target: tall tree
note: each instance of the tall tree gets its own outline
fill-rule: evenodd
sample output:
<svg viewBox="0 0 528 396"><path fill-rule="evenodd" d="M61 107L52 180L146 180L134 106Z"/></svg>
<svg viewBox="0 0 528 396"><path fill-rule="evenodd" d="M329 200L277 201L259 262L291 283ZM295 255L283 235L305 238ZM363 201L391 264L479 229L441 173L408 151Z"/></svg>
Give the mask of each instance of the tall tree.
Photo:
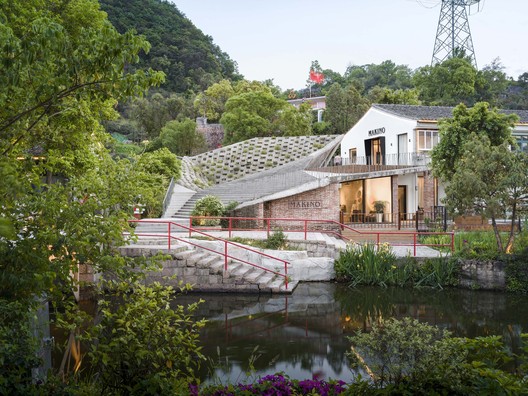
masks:
<svg viewBox="0 0 528 396"><path fill-rule="evenodd" d="M131 33L119 34L106 19L96 0L2 0L0 10L0 61L2 65L0 76L0 214L2 228L0 239L0 305L11 312L2 311L2 324L29 326L21 312L29 312L36 303L36 296L51 299L55 308L65 304L74 283L71 274L77 272L80 265L90 265L97 271L113 270L117 275L125 273L127 260L118 254L116 247L124 243L122 232L135 196L142 191L134 172L134 166L128 160L114 161L104 147L107 136L99 121L114 118L116 101L145 91L149 86L159 84L164 76L151 70L129 73L127 67L137 61L139 53L150 48L145 40ZM8 389L21 389L32 382L30 367L35 363L35 353L26 346L24 355L8 354L2 356L2 386ZM25 336L15 339L2 325L0 331L0 345L16 347L29 341Z"/></svg>
<svg viewBox="0 0 528 396"><path fill-rule="evenodd" d="M364 114L368 109L370 105L367 99L363 98L354 85L350 85L344 89L338 84L334 84L329 90L326 96L326 108L324 116L324 120L330 124L330 132L336 134L341 134L347 132Z"/></svg>
<svg viewBox="0 0 528 396"><path fill-rule="evenodd" d="M514 236L514 227L520 203L528 197L528 159L525 153L511 151L510 146L516 146L511 134L517 116L501 114L495 109L490 109L488 103L482 102L469 109L461 104L454 109L452 118L440 121L440 140L432 152L432 171L446 186L446 204L450 212L456 214L481 214L491 218L499 250L503 251L503 247L496 220L508 213L512 215L509 240L506 245L507 252L512 247Z"/></svg>
<svg viewBox="0 0 528 396"><path fill-rule="evenodd" d="M182 121L170 121L163 127L160 135L160 139L163 146L169 149L173 153L179 156L184 156L193 155L205 151L206 143L204 136L196 130L196 122L190 119L187 119Z"/></svg>
<svg viewBox="0 0 528 396"><path fill-rule="evenodd" d="M449 182L456 171L458 167L458 161L462 156L463 147L473 133L480 135L485 135L489 138L491 145L497 146L505 142L512 145L515 143L511 133L514 123L517 119L517 115L507 115L499 113L496 109L491 109L488 103L482 101L471 108L469 108L462 104L456 107L453 111L453 117L439 121L439 127L440 141L434 148L431 155L432 159L432 167L435 175L445 182Z"/></svg>
<svg viewBox="0 0 528 396"><path fill-rule="evenodd" d="M279 119L279 111L283 109L287 104L285 101L274 97L270 92L246 92L229 98L226 104L226 110L220 121L225 129L224 144L230 144L255 137L271 136L277 131L277 123Z"/></svg>
<svg viewBox="0 0 528 396"><path fill-rule="evenodd" d="M465 142L457 167L451 178L450 182L446 187L446 205L450 211L459 214L477 214L490 218L499 251L511 252L515 237L515 227L522 205L528 198L528 155L520 151L511 151L509 142L504 142L499 145L492 145L487 135L479 135L472 133L469 141ZM498 227L497 219L503 219L510 216L510 224L508 238L504 246Z"/></svg>
<svg viewBox="0 0 528 396"><path fill-rule="evenodd" d="M476 94L476 87L478 79L478 75L477 71L470 61L464 58L455 57L433 66L426 66L418 69L413 77L415 86L420 92L420 98L426 105L431 105L454 106L463 103L469 106L475 104Z"/></svg>

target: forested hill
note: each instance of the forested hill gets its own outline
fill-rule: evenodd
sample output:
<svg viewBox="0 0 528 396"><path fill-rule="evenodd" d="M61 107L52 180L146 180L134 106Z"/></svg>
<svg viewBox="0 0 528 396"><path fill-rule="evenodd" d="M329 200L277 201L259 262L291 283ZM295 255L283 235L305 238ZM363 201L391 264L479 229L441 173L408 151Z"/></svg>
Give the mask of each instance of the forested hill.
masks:
<svg viewBox="0 0 528 396"><path fill-rule="evenodd" d="M174 4L161 0L100 0L101 9L107 12L110 21L120 33L133 29L138 33L144 35L153 47L147 55L143 54L138 67L151 67L155 69L164 71L166 75L166 81L162 88L168 91L182 93L190 90L196 92L203 90L212 84L224 78L235 79L239 78L235 62L213 42L212 37L206 35L179 11Z"/></svg>

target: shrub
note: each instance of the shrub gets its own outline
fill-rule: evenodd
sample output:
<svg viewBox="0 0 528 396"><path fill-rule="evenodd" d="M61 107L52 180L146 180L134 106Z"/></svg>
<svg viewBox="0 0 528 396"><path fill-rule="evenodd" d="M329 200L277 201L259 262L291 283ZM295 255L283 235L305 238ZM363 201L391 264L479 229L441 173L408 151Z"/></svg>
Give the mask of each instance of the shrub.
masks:
<svg viewBox="0 0 528 396"><path fill-rule="evenodd" d="M528 247L524 251L517 255L508 257L505 268L506 276L506 286L508 291L520 293L528 294Z"/></svg>
<svg viewBox="0 0 528 396"><path fill-rule="evenodd" d="M267 239L265 244L265 248L275 250L283 250L287 248L287 241L286 236L283 232L282 230L277 230L272 233Z"/></svg>
<svg viewBox="0 0 528 396"><path fill-rule="evenodd" d="M88 354L91 360L94 372L93 379L101 388L101 394L178 394L183 384L196 379L195 371L204 359L198 344L199 330L204 326L205 321L193 321L192 316L199 303L192 304L188 306L171 306L171 302L177 293L172 287L161 286L158 282L148 286L125 282L110 286L118 303L107 300L99 301L99 322L81 338L91 344L91 350ZM180 288L180 292L191 288L187 285Z"/></svg>
<svg viewBox="0 0 528 396"><path fill-rule="evenodd" d="M455 342L450 342L448 332L411 318L405 318L401 320L392 318L379 324L374 324L371 331L367 333L358 332L349 339L352 345L351 352L347 353L353 369L363 368L369 373L375 386L381 388L390 384L397 385L402 383L406 380L414 384L423 383L433 380L459 384L465 354L460 350Z"/></svg>
<svg viewBox="0 0 528 396"><path fill-rule="evenodd" d="M218 217L223 216L224 210L224 206L218 197L210 195L207 195L197 201L194 208L192 212L192 216L207 216ZM193 219L192 225L201 225L214 226L220 224L220 219Z"/></svg>

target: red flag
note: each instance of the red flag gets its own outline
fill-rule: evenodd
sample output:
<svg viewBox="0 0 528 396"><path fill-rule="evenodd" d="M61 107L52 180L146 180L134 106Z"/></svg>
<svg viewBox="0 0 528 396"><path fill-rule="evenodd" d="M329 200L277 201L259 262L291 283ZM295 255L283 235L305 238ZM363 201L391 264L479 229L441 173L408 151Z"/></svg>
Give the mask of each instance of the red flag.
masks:
<svg viewBox="0 0 528 396"><path fill-rule="evenodd" d="M324 78L324 77L323 73L317 72L313 71L315 70L310 70L310 80L318 84L320 84L323 82Z"/></svg>

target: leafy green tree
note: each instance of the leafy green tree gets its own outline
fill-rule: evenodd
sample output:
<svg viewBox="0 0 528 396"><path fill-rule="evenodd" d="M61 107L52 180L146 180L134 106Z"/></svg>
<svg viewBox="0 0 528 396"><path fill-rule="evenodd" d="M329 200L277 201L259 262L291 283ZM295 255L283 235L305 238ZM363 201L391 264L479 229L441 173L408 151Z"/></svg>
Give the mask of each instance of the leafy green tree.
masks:
<svg viewBox="0 0 528 396"><path fill-rule="evenodd" d="M223 80L210 86L205 92L198 94L194 102L194 106L201 116L205 117L210 121L214 122L220 119L225 109L225 105L228 99L234 95L235 95L235 90L232 84L229 80Z"/></svg>
<svg viewBox="0 0 528 396"><path fill-rule="evenodd" d="M475 104L476 92L476 88L478 80L478 72L468 59L455 57L433 66L424 66L416 71L413 78L415 86L420 92L420 98L426 105L434 105L453 106L462 103L469 105Z"/></svg>
<svg viewBox="0 0 528 396"><path fill-rule="evenodd" d="M354 65L348 66L344 76L346 82L343 86L355 83L361 87L361 91L368 92L376 86L387 88L394 90L405 89L409 89L413 87L412 78L412 71L407 65L397 65L388 59L378 65L374 64L369 64L361 66Z"/></svg>
<svg viewBox="0 0 528 396"><path fill-rule="evenodd" d="M475 104L471 109L462 104L457 106L453 111L453 117L440 120L439 125L440 140L431 153L432 163L432 168L435 175L445 182L449 182L456 171L458 167L457 161L462 157L465 143L470 140L472 133L479 135L486 135L490 140L491 145L497 146L505 142L513 145L514 143L511 133L515 121L518 119L516 115L508 115L499 113L496 109L491 109L488 103L483 102Z"/></svg>
<svg viewBox="0 0 528 396"><path fill-rule="evenodd" d="M182 120L186 118L194 118L195 114L191 104L184 98L180 95L173 94L166 96L158 92L147 98L138 98L134 100L127 110L127 114L128 118L134 120L149 139L153 139L159 136L162 129L166 123L172 120Z"/></svg>
<svg viewBox="0 0 528 396"><path fill-rule="evenodd" d="M476 96L478 101L484 101L489 103L493 106L497 106L501 105L504 96L510 84L510 82L504 72L504 67L501 63L499 58L493 60L491 64L484 66L482 70L478 71L478 76L476 88Z"/></svg>
<svg viewBox="0 0 528 396"><path fill-rule="evenodd" d="M528 197L528 154L518 151L511 151L509 142L506 141L499 145L492 145L488 136L473 133L465 143L455 171L446 187L446 204L449 210L458 214L476 213L491 219L492 224L499 252L511 252L515 237L515 227L519 209ZM508 239L504 247L496 220L510 216L510 227Z"/></svg>
<svg viewBox="0 0 528 396"><path fill-rule="evenodd" d="M196 130L196 122L189 119L187 119L181 122L177 121L170 121L164 126L161 132L160 137L163 147L167 148L173 153L179 156L193 155L205 151L206 146L205 137Z"/></svg>
<svg viewBox="0 0 528 396"><path fill-rule="evenodd" d="M420 105L422 103L419 99L419 92L415 89L403 89L393 90L389 88L384 88L377 86L373 87L368 94L368 99L371 103L390 104Z"/></svg>
<svg viewBox="0 0 528 396"><path fill-rule="evenodd" d="M96 271L103 273L110 271L118 277L128 276L132 260L121 256L115 247L125 244L122 232L126 229L134 198L142 188L129 161L112 159L105 147L109 137L100 122L116 118L116 101L144 92L148 87L161 83L164 75L151 70L129 72L128 66L137 61L139 52L149 50L146 40L131 33L120 35L111 25L95 0L20 1L1 1L0 14L0 56L2 67L0 79L0 216L2 227L0 241L0 306L12 311L1 315L14 319L7 323L24 338L29 325L26 315L18 315L13 310L33 314L39 303L36 296L52 301L52 306L61 312L72 304L72 288L78 286L72 275L79 271L79 267L89 265ZM3 389L15 392L17 386L31 385L31 374L27 372L35 366L33 344L23 348L4 337L6 333L3 327L1 337L10 359L18 359L21 373L1 379Z"/></svg>
<svg viewBox="0 0 528 396"><path fill-rule="evenodd" d="M495 109L490 109L488 103L482 102L469 109L461 104L454 109L452 118L440 121L440 141L432 152L432 168L435 175L446 184L446 204L451 213L465 214L470 213L478 213L491 218L499 252L504 250L497 226L496 219L511 214L510 236L506 245L506 251L510 250L514 240L514 223L517 217L518 207L528 192L526 188L528 181L526 170L526 157L523 153L510 151L510 146L516 146L511 134L517 116L501 114Z"/></svg>
<svg viewBox="0 0 528 396"><path fill-rule="evenodd" d="M278 124L279 134L285 136L306 136L312 134L312 111L310 103L303 103L298 109L293 106L286 106L283 111L280 112Z"/></svg>
<svg viewBox="0 0 528 396"><path fill-rule="evenodd" d="M341 134L347 132L364 114L368 110L370 103L364 98L361 95L353 84L344 89L339 84L334 84L329 90L326 96L326 100L325 121L330 124L330 132L333 134Z"/></svg>
<svg viewBox="0 0 528 396"><path fill-rule="evenodd" d="M277 123L279 119L279 112L286 107L287 103L286 101L276 98L269 92L256 92L252 91L239 94L232 97L226 102L226 110L220 121L225 129L224 143L229 144L256 137L272 136L277 131Z"/></svg>

